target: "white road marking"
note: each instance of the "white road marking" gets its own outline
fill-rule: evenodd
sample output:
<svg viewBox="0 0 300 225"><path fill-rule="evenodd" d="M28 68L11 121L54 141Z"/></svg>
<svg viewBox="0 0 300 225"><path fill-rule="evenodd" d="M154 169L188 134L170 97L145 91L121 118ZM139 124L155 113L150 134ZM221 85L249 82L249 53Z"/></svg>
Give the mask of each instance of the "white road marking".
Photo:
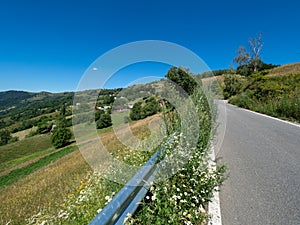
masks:
<svg viewBox="0 0 300 225"><path fill-rule="evenodd" d="M246 109L239 107L239 108L248 112L250 112L264 117L278 121L291 125L295 126L300 128L300 124L298 124L291 122L287 121L277 118L264 114L257 112ZM238 106L233 105L229 103L227 103L233 106L238 107Z"/></svg>
<svg viewBox="0 0 300 225"><path fill-rule="evenodd" d="M218 191L217 191L213 193L214 195L214 196L211 202L209 202L208 207L208 212L211 216L211 217L208 224L211 225L222 225L221 212L220 204L219 193ZM215 159L214 145L211 143L210 151L210 155L209 153L211 159L210 161L210 165L214 170L216 166L214 163L213 163Z"/></svg>

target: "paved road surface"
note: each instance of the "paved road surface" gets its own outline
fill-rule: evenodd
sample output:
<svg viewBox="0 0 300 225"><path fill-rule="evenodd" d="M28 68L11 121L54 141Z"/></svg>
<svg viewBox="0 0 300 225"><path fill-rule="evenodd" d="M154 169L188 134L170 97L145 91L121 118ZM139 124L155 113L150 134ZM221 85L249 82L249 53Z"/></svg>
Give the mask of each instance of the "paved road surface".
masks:
<svg viewBox="0 0 300 225"><path fill-rule="evenodd" d="M225 136L221 149L217 154L217 157L223 157L222 161L226 163L229 168L230 176L221 189L220 195L221 209L221 213L223 225L233 225L237 224L246 225L264 225L268 224L289 225L300 225L300 127L295 126L259 115L253 113L231 105L227 103L227 124Z"/></svg>

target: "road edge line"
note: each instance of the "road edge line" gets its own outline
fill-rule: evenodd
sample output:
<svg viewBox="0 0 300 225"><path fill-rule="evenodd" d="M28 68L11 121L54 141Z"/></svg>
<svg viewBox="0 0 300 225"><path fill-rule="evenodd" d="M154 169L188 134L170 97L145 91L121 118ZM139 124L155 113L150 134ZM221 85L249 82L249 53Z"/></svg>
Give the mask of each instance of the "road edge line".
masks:
<svg viewBox="0 0 300 225"><path fill-rule="evenodd" d="M275 120L281 122L291 125L295 126L300 128L300 124L295 123L288 121L278 118L274 117L264 114L257 112L247 109L241 107L228 103L226 103L232 106L234 106L244 110L248 112L250 112L261 116Z"/></svg>
<svg viewBox="0 0 300 225"><path fill-rule="evenodd" d="M212 216L211 217L208 221L208 225L222 225L221 210L220 204L219 191L214 191L212 200L208 203L208 214ZM209 161L209 165L212 169L216 169L216 166L214 162L215 158L215 154L214 150L213 143L211 143L210 148L209 155L210 159ZM220 188L218 187L217 187L218 189Z"/></svg>

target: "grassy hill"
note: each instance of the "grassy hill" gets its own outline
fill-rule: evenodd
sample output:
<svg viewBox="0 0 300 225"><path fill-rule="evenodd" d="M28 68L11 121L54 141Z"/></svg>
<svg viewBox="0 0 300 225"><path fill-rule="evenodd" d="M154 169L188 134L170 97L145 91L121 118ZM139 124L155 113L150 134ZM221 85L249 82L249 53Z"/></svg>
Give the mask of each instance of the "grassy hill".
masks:
<svg viewBox="0 0 300 225"><path fill-rule="evenodd" d="M11 91L0 92L0 106L1 114L5 114L5 112L9 111L15 108L23 108L26 106L31 106L35 104L38 104L50 102L55 102L62 99L71 101L73 94L72 92L55 93L43 92L36 93L20 91L15 91L11 90Z"/></svg>
<svg viewBox="0 0 300 225"><path fill-rule="evenodd" d="M296 63L292 64L288 64L274 68L266 75L268 76L278 76L283 75L296 74L300 74L300 63Z"/></svg>

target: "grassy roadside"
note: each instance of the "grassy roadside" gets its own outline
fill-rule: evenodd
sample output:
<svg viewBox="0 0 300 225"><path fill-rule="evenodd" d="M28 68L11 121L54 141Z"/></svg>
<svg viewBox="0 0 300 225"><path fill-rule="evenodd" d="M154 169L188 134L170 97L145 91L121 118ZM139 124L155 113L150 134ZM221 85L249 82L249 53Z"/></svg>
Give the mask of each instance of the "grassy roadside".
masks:
<svg viewBox="0 0 300 225"><path fill-rule="evenodd" d="M249 78L245 81L241 83L242 87L238 93L229 99L229 103L258 112L269 115L275 117L296 122L300 122L300 73L294 74L275 76L269 76L255 75Z"/></svg>
<svg viewBox="0 0 300 225"><path fill-rule="evenodd" d="M221 165L216 167L216 169L212 168L209 164L210 159L208 154L209 148L208 144L211 136L213 115L208 105L206 98L203 98L203 94L201 90L197 90L191 98L192 98L197 110L199 122L200 134L198 138L197 146L191 150L191 147L184 141L189 139L189 137L184 137L181 133L174 137L174 142L168 144L164 152L164 161L165 165L158 174L147 195L140 205L138 211L133 215L128 215L125 224L188 224L206 224L209 216L205 209L212 196L214 190L223 183L224 179L225 167ZM168 171L177 167L178 172L167 179L163 179L165 174L164 170ZM180 157L174 161L173 152L179 153Z"/></svg>

